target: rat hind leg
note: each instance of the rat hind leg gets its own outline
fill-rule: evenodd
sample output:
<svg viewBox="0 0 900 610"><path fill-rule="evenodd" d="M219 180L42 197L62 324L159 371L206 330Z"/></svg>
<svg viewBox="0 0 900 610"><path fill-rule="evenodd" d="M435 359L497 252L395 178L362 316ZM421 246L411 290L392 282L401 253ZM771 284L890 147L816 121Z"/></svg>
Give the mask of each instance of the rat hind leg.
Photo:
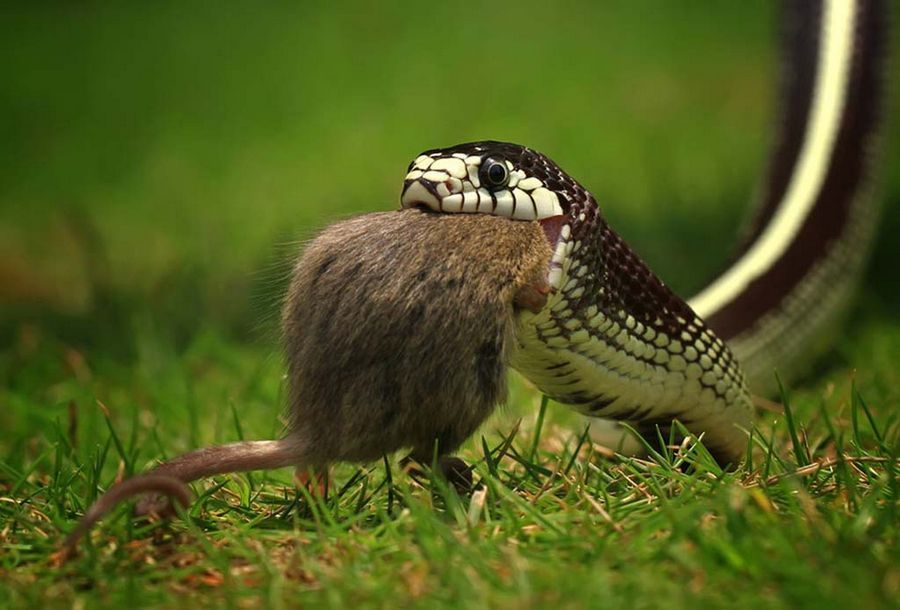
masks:
<svg viewBox="0 0 900 610"><path fill-rule="evenodd" d="M471 492L473 482L472 467L460 458L440 451L447 446L438 442L436 446L430 447L427 451L421 448L414 449L409 455L401 461L401 466L410 474L414 476L422 471L414 465L433 465L438 473L462 495ZM456 449L458 444L451 448Z"/></svg>
<svg viewBox="0 0 900 610"><path fill-rule="evenodd" d="M438 468L442 475L456 490L459 494L466 494L472 492L473 482L472 467L459 457L447 455L441 456L438 460Z"/></svg>

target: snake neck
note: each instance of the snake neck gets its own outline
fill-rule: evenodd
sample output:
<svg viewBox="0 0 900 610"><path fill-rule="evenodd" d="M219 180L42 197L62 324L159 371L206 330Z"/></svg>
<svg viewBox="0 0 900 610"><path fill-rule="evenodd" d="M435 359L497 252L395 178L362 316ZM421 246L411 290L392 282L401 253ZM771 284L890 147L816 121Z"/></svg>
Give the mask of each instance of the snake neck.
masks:
<svg viewBox="0 0 900 610"><path fill-rule="evenodd" d="M750 399L742 371L727 345L698 317L690 307L664 284L600 215L594 203L581 208L574 206L568 223L563 226L556 243L549 274L551 291L546 307L538 313L521 313L517 330L517 348L512 355L511 364L549 396L591 416L664 425L677 418L688 427L708 431L711 441L706 445L726 462L737 458L745 448L751 412Z"/></svg>

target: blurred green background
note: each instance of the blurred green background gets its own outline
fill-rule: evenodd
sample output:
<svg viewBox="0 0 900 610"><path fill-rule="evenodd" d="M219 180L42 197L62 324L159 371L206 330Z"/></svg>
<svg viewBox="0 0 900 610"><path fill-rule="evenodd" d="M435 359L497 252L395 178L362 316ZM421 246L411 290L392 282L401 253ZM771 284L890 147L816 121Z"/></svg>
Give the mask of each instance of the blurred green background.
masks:
<svg viewBox="0 0 900 610"><path fill-rule="evenodd" d="M465 4L379 3L146 3L118 4L80 2L6 7L2 9L0 119L0 368L8 388L15 381L18 359L2 348L49 336L85 354L116 354L125 364L138 351L142 328L176 352L205 332L278 350L274 323L286 268L299 243L317 228L353 213L396 208L405 165L421 150L473 139L505 139L527 144L550 155L596 194L608 217L666 280L688 295L723 265L753 194L773 131L778 60L777 13L772 3L545 2ZM899 181L896 121L886 129L881 182L887 213L864 295L866 309L895 321Z"/></svg>
<svg viewBox="0 0 900 610"><path fill-rule="evenodd" d="M513 140L546 152L595 194L612 223L677 291L690 295L725 264L754 193L774 130L779 53L775 2L545 1L476 3L40 2L0 8L0 605L98 607L214 605L273 607L328 600L333 607L395 606L426 578L422 608L442 599L466 607L582 607L882 607L900 591L892 469L872 469L849 485L832 473L798 484L790 477L761 494L749 472L690 478L676 469L639 472L635 482L614 460L579 460L571 483L555 474L521 487L508 477L486 506L495 516L481 529L458 528L452 511L432 510L430 490L409 496L400 515L391 513L393 486L357 506L352 493L333 510L338 522L325 529L291 501L291 475L284 470L237 478L196 505L204 533L156 545L166 531L133 530L131 519L109 520L97 530L95 551L60 570L50 560L59 540L101 489L166 457L212 443L278 435L284 392L276 319L286 272L301 243L322 226L356 213L395 209L407 163L424 149L484 138ZM850 384L861 390L887 440L895 439L900 401L900 293L896 268L900 257L900 131L895 95L889 104L877 191L886 208L873 259L850 319L814 374L793 385L796 422L822 460L852 438L854 457L882 460L858 434ZM535 441L539 396L514 378L508 407L461 452L470 463L480 458L481 433L492 445L515 429L520 449ZM541 435L541 462L574 465L583 424L551 408ZM779 455L788 455L792 441L779 417L766 413L757 420ZM363 497L381 476L379 463L359 482L352 467L337 469L335 479ZM233 579L219 592L190 579L218 573ZM775 457L785 473L807 463ZM261 505L246 494L265 489ZM503 478L522 469L507 462Z"/></svg>

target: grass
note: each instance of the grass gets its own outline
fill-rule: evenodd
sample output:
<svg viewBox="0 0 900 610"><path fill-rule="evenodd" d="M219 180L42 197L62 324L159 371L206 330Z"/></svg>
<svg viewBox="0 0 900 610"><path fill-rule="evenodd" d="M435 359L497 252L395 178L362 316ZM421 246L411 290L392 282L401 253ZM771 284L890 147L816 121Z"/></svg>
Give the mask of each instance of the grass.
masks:
<svg viewBox="0 0 900 610"><path fill-rule="evenodd" d="M773 15L757 7L643 7L626 4L482 6L478 18L460 21L456 8L348 5L341 12L309 6L217 9L206 5L5 7L0 45L10 64L0 88L0 369L0 605L17 607L228 606L614 607L895 608L900 595L898 464L900 328L895 287L900 190L896 144L884 155L882 195L888 203L879 241L856 305L829 353L802 379L786 380L785 415L760 414L748 467L723 474L692 441L644 461L617 457L585 440L585 421L542 398L514 376L508 404L461 452L475 467L476 490L462 497L429 475L416 480L401 471L394 455L382 463L337 468L327 498L310 496L283 471L220 478L195 485L198 499L182 517L167 523L134 524L124 506L102 523L72 561L57 567L52 558L60 540L93 499L117 479L149 468L155 461L210 443L278 435L283 394L282 369L271 322L294 241L338 216L395 206L398 175L420 148L487 136L526 142L549 153L598 194L610 219L663 276L685 294L696 288L724 260L764 154L772 105ZM900 141L895 122L887 126L889 143Z"/></svg>
<svg viewBox="0 0 900 610"><path fill-rule="evenodd" d="M182 519L149 525L134 524L124 507L105 521L75 559L58 568L51 558L63 533L112 479L145 469L153 459L216 440L272 435L279 402L278 364L252 349L207 335L183 352L162 358L150 348L131 368L103 359L52 389L59 396L84 396L52 412L39 413L41 436L21 439L4 460L0 503L3 597L17 607L81 601L92 606L209 604L285 606L296 604L375 607L403 602L423 606L653 606L663 599L671 606L796 607L890 607L900 591L897 542L898 508L897 415L876 415L849 378L803 391L786 402L794 418L762 418L753 439L757 447L751 464L736 473L722 473L698 446L688 443L650 461L618 458L586 441L581 422L568 421L551 404L540 427L540 408L502 415L468 445L462 455L476 466L476 491L462 498L437 479L414 480L393 463L338 468L328 498L314 497L292 485L289 471L228 477L197 485L198 499ZM43 379L49 362L67 367L57 344L38 338L36 344L16 346L19 379ZM189 405L162 420L153 408L160 400ZM238 426L231 405L243 412L263 412ZM520 405L536 400L517 383L514 391ZM895 376L888 363L876 375ZM875 393L870 381L856 381Z"/></svg>

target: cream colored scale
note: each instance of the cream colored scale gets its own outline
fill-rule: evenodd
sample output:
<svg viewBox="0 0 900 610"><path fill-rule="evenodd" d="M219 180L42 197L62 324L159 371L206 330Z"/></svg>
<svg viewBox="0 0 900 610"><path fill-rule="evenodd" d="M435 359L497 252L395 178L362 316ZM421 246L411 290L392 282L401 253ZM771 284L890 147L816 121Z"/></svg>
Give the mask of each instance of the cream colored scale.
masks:
<svg viewBox="0 0 900 610"><path fill-rule="evenodd" d="M737 462L745 450L751 417L750 399L738 366L720 340L710 332L699 318L677 319L680 336L669 336L661 331L662 320L645 325L627 311L603 311L599 308L610 301L602 291L612 289L591 279L600 269L578 263L586 254L572 237L571 224L561 226L547 278L551 289L546 305L536 314L524 310L518 319L517 344L509 363L551 397L589 415L665 425L678 418L692 430L704 430L707 447L725 462ZM486 155L435 153L418 157L406 177L401 203L404 207L423 206L442 213L480 212L518 219L544 219L564 215L559 195L546 187L551 183L504 160ZM508 178L488 192L481 180L482 163L505 163ZM542 175L557 183L565 177L544 158ZM609 444L618 448L623 434L620 428ZM570 184L566 198L579 196L578 186ZM586 223L584 212L572 222ZM599 290L596 294L585 294L585 290ZM581 301L576 312L572 304Z"/></svg>
<svg viewBox="0 0 900 610"><path fill-rule="evenodd" d="M643 325L622 312L618 319L606 315L594 305L577 314L568 306L582 295L583 278L591 272L571 255L579 250L565 225L551 263L550 280L552 291L545 307L538 313L523 311L518 320L516 349L511 356L511 365L549 396L591 416L620 418L640 409L642 420L653 419L665 420L685 416L716 440L712 450L733 456L739 455L745 447L752 412L750 398L734 363L719 364L717 356L723 348L721 342L707 330L702 331L699 339L689 342L691 335L674 339ZM594 400L611 400L593 409ZM692 321L702 330L700 319Z"/></svg>

